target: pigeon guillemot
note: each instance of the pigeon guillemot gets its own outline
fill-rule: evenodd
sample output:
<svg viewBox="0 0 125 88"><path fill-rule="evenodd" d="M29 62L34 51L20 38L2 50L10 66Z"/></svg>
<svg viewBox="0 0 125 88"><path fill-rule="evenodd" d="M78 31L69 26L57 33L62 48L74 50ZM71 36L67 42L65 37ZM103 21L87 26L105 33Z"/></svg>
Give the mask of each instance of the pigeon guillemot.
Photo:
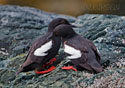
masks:
<svg viewBox="0 0 125 88"><path fill-rule="evenodd" d="M63 24L69 24L69 22L65 19L61 18L57 18L53 20L53 22L52 20L48 26L48 32L43 36L37 39L32 45L29 50L28 55L27 55L25 60L23 64L22 64L18 70L17 74L19 74L21 72L26 72L34 70L36 70L36 73L40 74L39 73L41 72L38 72L42 69L41 68L48 64L49 64L54 60L55 62L55 58L54 57L58 54L58 51L60 47L61 43L61 38L57 36L53 36L53 31L56 26ZM46 72L45 73L50 71L51 67L48 71L45 71L42 73ZM50 59L54 58L53 60ZM55 68L54 66L53 70Z"/></svg>
<svg viewBox="0 0 125 88"><path fill-rule="evenodd" d="M79 35L73 30L71 25L64 24L57 26L54 30L54 32L53 32L55 36L61 36L62 38L63 45L65 54L66 54L67 58L73 65L73 67L70 66L68 67L65 66L61 68L64 69L71 69L76 71L77 70L80 68L83 70L84 69L88 70L92 72L102 72L103 70L102 65L101 67L100 60L101 58L97 50L95 45L92 43L93 42L89 40L84 38Z"/></svg>

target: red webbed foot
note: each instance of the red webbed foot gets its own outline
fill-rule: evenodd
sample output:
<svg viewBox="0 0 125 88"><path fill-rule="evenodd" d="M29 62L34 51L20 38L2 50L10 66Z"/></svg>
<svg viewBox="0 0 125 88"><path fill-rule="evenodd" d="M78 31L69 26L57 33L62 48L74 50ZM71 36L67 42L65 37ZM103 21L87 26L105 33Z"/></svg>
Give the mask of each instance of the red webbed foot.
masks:
<svg viewBox="0 0 125 88"><path fill-rule="evenodd" d="M42 66L43 67L44 67L48 66L52 64L56 61L56 58L52 58L51 60Z"/></svg>
<svg viewBox="0 0 125 88"><path fill-rule="evenodd" d="M40 71L35 70L35 73L38 74L45 74L50 72L54 70L55 69L57 68L55 66L51 66L48 70Z"/></svg>
<svg viewBox="0 0 125 88"><path fill-rule="evenodd" d="M50 72L54 70L55 69L57 68L55 66L51 66L48 70L40 71L35 70L35 73L38 74L45 74ZM52 64L56 61L56 58L52 58L51 60L43 65L42 68L44 68Z"/></svg>
<svg viewBox="0 0 125 88"><path fill-rule="evenodd" d="M77 71L77 69L72 66L65 66L61 68L64 70L72 70Z"/></svg>

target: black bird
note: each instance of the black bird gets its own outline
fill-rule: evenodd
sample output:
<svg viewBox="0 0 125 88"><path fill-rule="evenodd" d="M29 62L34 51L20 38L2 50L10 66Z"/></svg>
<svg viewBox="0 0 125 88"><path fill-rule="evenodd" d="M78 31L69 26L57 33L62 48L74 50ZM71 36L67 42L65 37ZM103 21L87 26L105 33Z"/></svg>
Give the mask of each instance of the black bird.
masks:
<svg viewBox="0 0 125 88"><path fill-rule="evenodd" d="M54 30L54 32L53 32L55 36L61 36L62 38L64 50L65 54L66 53L68 60L74 65L72 66L76 68L76 70L80 68L83 70L84 69L86 69L92 72L102 72L103 70L102 66L100 64L100 60L101 58L97 50L95 45L92 43L93 42L89 40L84 38L79 35L73 30L71 25L64 24L57 26ZM70 68L71 70L71 66L66 68L65 66L63 69L68 69Z"/></svg>
<svg viewBox="0 0 125 88"><path fill-rule="evenodd" d="M58 51L60 47L61 43L61 38L57 36L53 36L53 32L54 28L58 26L58 25L65 24L69 24L69 23L66 19L62 18L57 18L53 20L52 20L48 26L48 32L44 35L36 40L32 45L29 50L28 55L27 55L25 60L23 64L22 64L18 70L17 74L19 74L21 72L26 72L34 70L38 70L39 71L44 64L48 62L58 54Z"/></svg>

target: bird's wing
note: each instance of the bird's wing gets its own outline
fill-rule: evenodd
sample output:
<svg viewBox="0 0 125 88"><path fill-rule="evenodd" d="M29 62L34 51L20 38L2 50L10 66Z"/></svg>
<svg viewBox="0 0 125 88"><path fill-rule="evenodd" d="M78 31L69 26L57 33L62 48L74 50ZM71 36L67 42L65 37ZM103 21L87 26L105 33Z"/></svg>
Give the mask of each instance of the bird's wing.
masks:
<svg viewBox="0 0 125 88"><path fill-rule="evenodd" d="M69 45L71 44L65 44L64 47L65 47L64 52L71 55L66 58L73 59L80 58L81 56L81 51L77 49L72 46Z"/></svg>
<svg viewBox="0 0 125 88"><path fill-rule="evenodd" d="M30 48L28 53L24 62L19 69L17 73L19 73L23 71L24 72L33 70L39 66L39 64L43 63L46 59L45 58L52 47L52 39L50 38L52 36L49 36L50 35L48 32L47 34L39 38L34 42ZM48 38L48 36L50 37Z"/></svg>
<svg viewBox="0 0 125 88"><path fill-rule="evenodd" d="M79 58L81 62L83 63L84 62L87 60L87 55L88 51L86 46L84 42L82 37L78 36L74 37L72 39L68 40L67 40L66 44L74 48L72 50L68 49L70 50L69 53L71 53L75 55L79 56L77 59ZM85 58L81 58L79 57L83 57ZM75 51L75 52L72 51L76 50Z"/></svg>
<svg viewBox="0 0 125 88"><path fill-rule="evenodd" d="M80 50L81 54L81 58L77 58L79 59L79 65L82 66L82 67L87 69L93 71L93 70L97 72L101 72L102 70L102 68L99 62L98 61L98 60L101 61L98 59L97 59L97 55L100 55L98 54L95 46L90 40L87 40L81 37L81 36L77 36L71 40L68 40L70 41L66 43L69 44L71 47L71 45L77 49ZM99 56L98 57L101 58Z"/></svg>
<svg viewBox="0 0 125 88"><path fill-rule="evenodd" d="M86 45L85 45L88 51L88 53L83 53L83 55L81 59L83 58L84 61L86 57L87 63L84 63L85 66L84 66L85 68L89 68L88 70L92 71L91 69L93 69L93 71L100 72L104 69L101 67L101 64L100 64L100 56L96 48L96 46L92 43L92 41L83 38L83 42L82 43L86 43ZM90 69L90 68L92 68Z"/></svg>
<svg viewBox="0 0 125 88"><path fill-rule="evenodd" d="M37 56L45 56L49 53L46 52L52 48L52 40L50 40L50 41L42 45L40 45L42 46L38 48L34 51L34 55Z"/></svg>
<svg viewBox="0 0 125 88"><path fill-rule="evenodd" d="M94 52L97 58L98 62L100 62L101 58L101 57L96 47L92 41L88 40L87 40L89 45Z"/></svg>
<svg viewBox="0 0 125 88"><path fill-rule="evenodd" d="M50 39L46 39L48 35L48 34L45 35L39 38L34 42L30 48L25 61L28 59L30 59L32 63L33 62L40 63L42 60L43 62L44 57L48 54L49 51L52 47L52 42L54 42Z"/></svg>

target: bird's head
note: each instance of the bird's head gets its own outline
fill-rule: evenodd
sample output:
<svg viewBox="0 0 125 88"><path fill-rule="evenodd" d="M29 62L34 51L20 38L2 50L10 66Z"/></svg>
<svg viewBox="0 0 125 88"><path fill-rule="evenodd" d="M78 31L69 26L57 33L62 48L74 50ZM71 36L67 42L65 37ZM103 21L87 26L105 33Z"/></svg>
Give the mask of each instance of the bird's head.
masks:
<svg viewBox="0 0 125 88"><path fill-rule="evenodd" d="M72 37L75 35L76 35L76 34L72 27L75 27L72 25L62 24L58 26L54 29L53 34L55 36L59 36L63 38L67 38Z"/></svg>
<svg viewBox="0 0 125 88"><path fill-rule="evenodd" d="M62 18L57 18L53 20L49 23L48 27L48 31L53 31L54 29L55 28L60 25L63 24L65 24L70 25L70 24L66 19Z"/></svg>

